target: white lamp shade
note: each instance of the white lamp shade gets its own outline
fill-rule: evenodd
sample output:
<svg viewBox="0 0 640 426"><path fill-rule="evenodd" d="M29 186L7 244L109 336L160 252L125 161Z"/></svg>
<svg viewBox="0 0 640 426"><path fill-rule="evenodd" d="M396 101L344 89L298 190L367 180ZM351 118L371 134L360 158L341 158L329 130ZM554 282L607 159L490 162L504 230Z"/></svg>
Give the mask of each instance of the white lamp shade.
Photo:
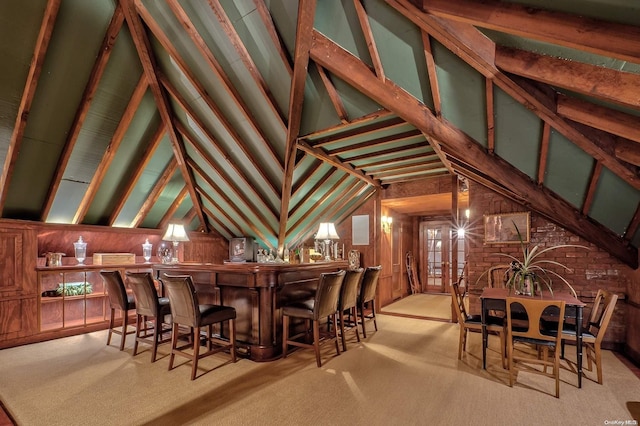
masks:
<svg viewBox="0 0 640 426"><path fill-rule="evenodd" d="M167 229L162 239L166 241L171 241L175 242L182 241L189 241L188 236L184 227L184 225L180 224L169 224Z"/></svg>
<svg viewBox="0 0 640 426"><path fill-rule="evenodd" d="M340 239L336 231L334 223L328 223L320 223L318 231L316 235L316 239L323 240L327 240Z"/></svg>

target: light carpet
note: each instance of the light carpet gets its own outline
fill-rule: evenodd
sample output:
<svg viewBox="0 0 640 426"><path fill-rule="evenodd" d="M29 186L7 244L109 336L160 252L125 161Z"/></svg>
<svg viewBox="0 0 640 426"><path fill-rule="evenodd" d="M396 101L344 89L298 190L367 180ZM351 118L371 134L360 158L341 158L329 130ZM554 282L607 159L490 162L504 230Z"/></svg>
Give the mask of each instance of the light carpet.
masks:
<svg viewBox="0 0 640 426"><path fill-rule="evenodd" d="M381 312L386 313L412 316L430 318L444 319L451 320L452 314L452 309L451 305L452 297L450 294L436 294L419 293L410 295L396 301L382 308Z"/></svg>
<svg viewBox="0 0 640 426"><path fill-rule="evenodd" d="M184 364L168 372L167 345L160 346L160 360L152 364L148 349L133 358L129 339L124 352L118 350L119 338L106 347L106 332L102 331L0 351L0 398L19 425L292 425L555 425L603 425L633 420L629 409L640 404L640 381L610 352L604 351L604 386L586 378L581 389L576 388L576 376L568 370L562 371L560 399L555 399L553 379L520 373L515 387L508 387L508 373L500 367L497 339L491 338L487 370L481 370L481 341L479 333L470 334L468 351L460 362L457 358L458 325L449 323L379 315L377 333L371 327L367 339L358 344L351 335L347 351L336 357L333 345L323 345L323 367L317 368L312 350L297 350L285 359L262 363L241 359L236 364L226 363L229 357L221 354L201 360L198 379L190 381L190 364Z"/></svg>

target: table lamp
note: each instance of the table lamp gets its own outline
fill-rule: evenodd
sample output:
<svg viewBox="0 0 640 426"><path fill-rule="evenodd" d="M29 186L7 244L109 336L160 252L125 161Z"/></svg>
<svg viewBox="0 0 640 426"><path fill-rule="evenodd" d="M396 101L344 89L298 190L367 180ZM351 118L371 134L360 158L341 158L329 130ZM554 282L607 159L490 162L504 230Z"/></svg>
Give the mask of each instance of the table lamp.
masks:
<svg viewBox="0 0 640 426"><path fill-rule="evenodd" d="M331 261L330 248L331 240L335 240L340 239L336 231L334 223L326 223L320 223L318 231L315 238L319 240L323 240L325 244L325 261Z"/></svg>
<svg viewBox="0 0 640 426"><path fill-rule="evenodd" d="M173 253L171 263L178 263L178 248L179 242L184 241L189 241L184 225L175 223L170 223L162 239L166 241L171 241L173 244Z"/></svg>

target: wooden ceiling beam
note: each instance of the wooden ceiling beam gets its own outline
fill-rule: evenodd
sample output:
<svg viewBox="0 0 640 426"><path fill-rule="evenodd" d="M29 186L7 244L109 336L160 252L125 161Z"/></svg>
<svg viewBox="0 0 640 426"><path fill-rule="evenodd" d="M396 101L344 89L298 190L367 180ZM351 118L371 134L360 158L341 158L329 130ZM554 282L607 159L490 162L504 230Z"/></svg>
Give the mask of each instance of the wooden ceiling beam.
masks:
<svg viewBox="0 0 640 426"><path fill-rule="evenodd" d="M319 172L323 165L323 162L316 159L315 157L309 156L309 158L313 158L314 164L306 169L304 173L300 175L295 183L292 188L292 198L296 196L297 192L301 190L304 186L315 174Z"/></svg>
<svg viewBox="0 0 640 426"><path fill-rule="evenodd" d="M488 43L493 44L476 29L470 25L438 18L420 11L407 0L385 0L388 4L431 35L470 65L487 77L492 78L494 83L509 95L547 122L556 130L594 158L630 185L636 189L640 189L640 180L635 172L619 162L613 155L609 154L581 132L556 113L555 100L549 98L548 94L530 85L526 88L522 88L522 83L516 81L515 76L511 77L499 71L495 66L493 60L487 62ZM493 50L495 54L495 44Z"/></svg>
<svg viewBox="0 0 640 426"><path fill-rule="evenodd" d="M342 123L322 129L300 136L300 138L311 141L317 139L319 139L331 134L340 133L355 126L364 125L371 122L378 121L383 121L395 115L389 111L382 109L361 117L355 118L346 123Z"/></svg>
<svg viewBox="0 0 640 426"><path fill-rule="evenodd" d="M221 166L213 162L208 151L195 139L188 129L183 126L180 122L176 122L176 127L181 134L191 145L201 158L205 160L209 166L213 169L229 188L233 193L237 200L241 200L248 205L261 212L259 216L262 220L266 220L267 213L271 214L273 218L277 218L278 214L269 205L267 200L255 191L251 194L244 194L235 179L230 176ZM218 147L214 140L209 141L215 149L218 158L226 159L224 152ZM240 176L244 176L241 171L235 168L235 163L227 160L226 160L233 170ZM251 187L251 183L245 180L245 185ZM203 131L208 137L212 137L204 130ZM269 228L271 226L265 225Z"/></svg>
<svg viewBox="0 0 640 426"><path fill-rule="evenodd" d="M338 156L350 152L366 148L371 150L383 146L391 144L396 144L421 137L422 137L422 133L417 129L413 129L402 133L389 135L382 137L351 145L346 145L342 147L326 151L328 155Z"/></svg>
<svg viewBox="0 0 640 426"><path fill-rule="evenodd" d="M408 155L387 160L383 160L359 165L353 165L357 170L368 169L375 169L380 167L391 166L395 164L402 163L419 160L430 161L436 160L440 160L440 156L432 152L431 153L417 154Z"/></svg>
<svg viewBox="0 0 640 426"><path fill-rule="evenodd" d="M272 93L267 83L262 76L258 67L254 62L244 44L227 15L219 0L208 0L208 4L218 19L218 22L226 34L228 38L245 67L253 79L260 93L276 117L286 126L287 120L286 114L279 108L277 102Z"/></svg>
<svg viewBox="0 0 640 426"><path fill-rule="evenodd" d="M146 8L140 6L138 10L145 23L163 47L169 54L175 63L198 94L232 139L241 149L248 158L252 158L251 150L245 141L245 137L241 136L226 116L224 112L216 103L209 94L207 90L198 79L191 68L167 35L162 30L159 24L153 18ZM256 133L260 142L270 155L273 162L282 168L282 161L257 124L254 117L249 114L245 114L244 118L249 125L250 129ZM186 13L175 0L169 0L168 4L185 29L190 38L194 38L191 32L193 25ZM263 179L267 182L271 181L265 174L259 163L253 161ZM244 109L240 108L240 112L245 113ZM242 101L238 99L237 103Z"/></svg>
<svg viewBox="0 0 640 426"><path fill-rule="evenodd" d="M543 131L541 141L539 156L537 178L537 183L541 186L544 182L544 177L546 172L546 168L548 161L549 147L551 131L551 126L547 122L543 122Z"/></svg>
<svg viewBox="0 0 640 426"><path fill-rule="evenodd" d="M305 142L301 141L298 144L298 148L307 153L314 156L319 159L326 162L339 169L349 174L374 186L380 186L380 183L371 178L360 171L355 169L353 166L333 156L329 155L319 148L312 147Z"/></svg>
<svg viewBox="0 0 640 426"><path fill-rule="evenodd" d="M312 147L317 148L336 143L346 142L350 139L355 138L364 138L383 131L391 131L407 125L406 121L398 117L394 117L387 120L373 122L364 126L349 129L345 131L317 139L313 140L309 140L308 138L301 138Z"/></svg>
<svg viewBox="0 0 640 426"><path fill-rule="evenodd" d="M21 147L24 134L42 69L46 56L60 6L62 0L48 0L46 6L31 61L25 84L20 101L14 126L10 141L7 150L0 180L0 214L4 209L6 198L8 193L13 172Z"/></svg>
<svg viewBox="0 0 640 426"><path fill-rule="evenodd" d="M125 135L148 88L148 83L145 76L142 75L136 86L128 104L120 121L90 182L86 191L72 220L72 224L77 224L82 223L99 189L106 174L118 151L118 149Z"/></svg>
<svg viewBox="0 0 640 426"><path fill-rule="evenodd" d="M425 141L403 146L400 148L396 147L365 154L361 154L356 156L350 157L346 157L345 160L350 163L380 157L386 155L403 155L404 152L413 151L417 149L430 149L429 143Z"/></svg>
<svg viewBox="0 0 640 426"><path fill-rule="evenodd" d="M615 57L624 61L640 63L640 27L599 20L562 12L538 9L526 5L492 0L475 1L471 0L422 0L422 10L432 15L527 38L586 51L600 55Z"/></svg>
<svg viewBox="0 0 640 426"><path fill-rule="evenodd" d="M368 67L357 58L315 30L311 50L311 58L375 101L402 117L407 121L438 141L442 146L478 170L484 170L486 174L513 192L521 194L526 203L524 205L553 220L577 235L601 247L635 269L638 265L638 252L634 247L630 247L617 235L610 230L590 220L565 201L560 199L544 188L537 185L525 174L498 157L491 156L474 140L458 129L436 118L428 107L389 80L382 82L373 75Z"/></svg>
<svg viewBox="0 0 640 426"><path fill-rule="evenodd" d="M190 194L194 207L197 212L203 231L208 232L207 220L204 216L200 199L191 171L186 164L186 154L184 146L175 128L173 112L158 78L157 69L148 37L134 5L134 0L119 0L125 15L125 18L144 71L155 100L160 115L166 127L177 163Z"/></svg>
<svg viewBox="0 0 640 426"><path fill-rule="evenodd" d="M304 207L305 200L312 198L314 194L326 184L335 170L331 169L327 169L323 175L316 179L314 185L310 188L304 188L304 196L300 198L300 201L294 206L290 207L290 217L294 217L300 208Z"/></svg>
<svg viewBox="0 0 640 426"><path fill-rule="evenodd" d="M434 107L434 113L439 118L442 114L442 102L439 87L439 82L437 76L437 69L431 46L431 40L429 34L425 31L421 31L421 35L423 48L423 53L425 57L430 86Z"/></svg>
<svg viewBox="0 0 640 426"><path fill-rule="evenodd" d="M211 188L215 191L217 196L225 202L230 207L228 208L219 205L212 197L209 191L203 191L208 194L208 198L212 204L229 216L233 212L233 217L242 219L245 225L244 227L234 220L234 224L241 230L250 229L254 235L266 242L268 238L256 225L254 220L253 220L246 215L242 206L239 206L237 200L234 200L227 196L199 165L193 160L189 160L190 165ZM261 218L260 220L263 227L273 232L273 229ZM212 163L208 162L208 165L212 167ZM232 208L232 212L228 210Z"/></svg>
<svg viewBox="0 0 640 426"><path fill-rule="evenodd" d="M128 178L125 178L126 186L122 191L118 200L109 218L108 223L109 226L114 226L115 222L122 211L126 203L147 166L151 160L165 133L165 127L161 122L154 134L149 141L144 142L145 149L140 160L135 167L135 169Z"/></svg>
<svg viewBox="0 0 640 426"><path fill-rule="evenodd" d="M320 77L323 84L328 94L330 100L339 118L342 123L348 123L348 114L340 96L332 81L323 68L315 64Z"/></svg>
<svg viewBox="0 0 640 426"><path fill-rule="evenodd" d="M487 146L489 152L494 152L495 148L495 114L494 105L495 107L494 98L494 87L493 83L491 79L485 78L485 86L486 108L487 130Z"/></svg>
<svg viewBox="0 0 640 426"><path fill-rule="evenodd" d="M636 142L640 142L640 131L638 131L640 117L611 109L578 99L561 94L557 95L557 110L558 114L568 119L582 123L587 125L622 137Z"/></svg>
<svg viewBox="0 0 640 426"><path fill-rule="evenodd" d="M291 60L286 47L272 19L271 14L264 1L265 0L254 0L254 4L259 15L272 40L273 44L278 52L287 71L291 78L293 75L293 69L291 64Z"/></svg>
<svg viewBox="0 0 640 426"><path fill-rule="evenodd" d="M289 120L287 128L285 151L285 167L281 195L281 203L278 236L278 253L283 250L286 237L294 170L295 170L295 160L298 147L297 140L300 132L305 83L309 58L309 50L311 43L311 37L316 9L317 0L300 0L298 6L298 11L294 55L294 65L289 98Z"/></svg>
<svg viewBox="0 0 640 426"><path fill-rule="evenodd" d="M384 80L386 79L382 63L372 31L368 16L365 9L364 5L362 4L362 0L353 0L354 5L360 26L365 39L366 43L373 65L376 74L379 79Z"/></svg>
<svg viewBox="0 0 640 426"><path fill-rule="evenodd" d="M63 148L57 163L55 171L50 183L44 205L41 214L41 221L47 220L56 197L57 192L62 181L69 161L96 92L109 60L118 35L121 30L124 20L122 8L117 4L101 45L99 49L81 99L69 131Z"/></svg>
<svg viewBox="0 0 640 426"><path fill-rule="evenodd" d="M550 56L508 47L496 46L495 64L500 70L545 83L555 87L560 87L627 107L640 109L640 75L621 71L613 69Z"/></svg>
<svg viewBox="0 0 640 426"><path fill-rule="evenodd" d="M166 229L171 220L172 220L175 213L181 205L186 198L188 194L188 189L186 185L184 185L159 222L158 227L161 229Z"/></svg>
<svg viewBox="0 0 640 426"><path fill-rule="evenodd" d="M131 227L136 228L141 225L173 177L179 166L176 158L172 157L164 169L162 174L158 178L150 191L147 195L137 213L131 223Z"/></svg>

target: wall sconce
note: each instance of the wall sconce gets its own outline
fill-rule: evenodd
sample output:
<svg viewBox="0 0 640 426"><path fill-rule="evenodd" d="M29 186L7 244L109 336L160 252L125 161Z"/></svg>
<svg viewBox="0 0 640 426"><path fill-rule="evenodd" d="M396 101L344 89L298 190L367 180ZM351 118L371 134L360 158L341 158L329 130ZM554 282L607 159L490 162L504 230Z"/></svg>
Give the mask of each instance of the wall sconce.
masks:
<svg viewBox="0 0 640 426"><path fill-rule="evenodd" d="M179 242L184 241L189 241L184 225L172 223L168 225L168 227L162 239L166 241L169 241L173 242L173 250L171 262L175 264L179 262L178 257L178 248Z"/></svg>
<svg viewBox="0 0 640 426"><path fill-rule="evenodd" d="M325 261L331 261L330 248L331 240L335 240L339 239L334 223L320 223L318 231L315 237L318 240L323 240L325 244Z"/></svg>
<svg viewBox="0 0 640 426"><path fill-rule="evenodd" d="M390 231L392 226L393 218L389 216L382 216L381 220L382 224L382 228L385 233L391 232Z"/></svg>

